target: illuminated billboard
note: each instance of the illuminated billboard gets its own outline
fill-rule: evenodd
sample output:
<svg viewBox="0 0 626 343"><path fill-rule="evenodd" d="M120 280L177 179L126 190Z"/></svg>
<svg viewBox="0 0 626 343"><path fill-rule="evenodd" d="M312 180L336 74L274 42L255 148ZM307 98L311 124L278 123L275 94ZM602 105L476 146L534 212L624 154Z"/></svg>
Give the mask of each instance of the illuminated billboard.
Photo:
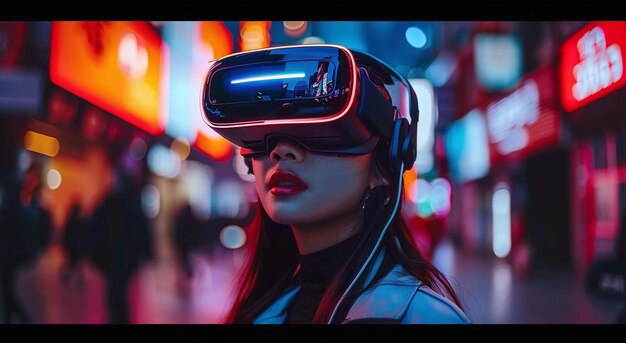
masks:
<svg viewBox="0 0 626 343"><path fill-rule="evenodd" d="M167 94L161 94L160 84L168 76L163 71L168 62L167 48L157 33L147 22L83 21L57 21L52 23L50 66L50 77L52 82L103 109L140 128L153 135L161 134L164 130L165 120L163 109L168 98Z"/></svg>
<svg viewBox="0 0 626 343"><path fill-rule="evenodd" d="M408 79L417 96L419 109L419 121L416 134L417 156L421 157L416 159L414 167L418 173L422 174L430 171L434 166L434 148L435 134L434 129L438 119L433 87L429 80L423 79Z"/></svg>
<svg viewBox="0 0 626 343"><path fill-rule="evenodd" d="M570 113L624 86L626 82L623 71L624 59L621 51L626 45L626 21L610 21L608 22L592 22L566 40L561 47L560 76L560 89L561 101L564 109Z"/></svg>
<svg viewBox="0 0 626 343"><path fill-rule="evenodd" d="M515 86L522 74L523 66L523 59L522 44L517 36L509 34L498 34L480 33L475 36L473 44L474 52L474 65L476 72L478 82L486 89L492 91L500 91Z"/></svg>
<svg viewBox="0 0 626 343"><path fill-rule="evenodd" d="M555 145L560 138L560 121L556 103L553 69L549 66L543 66L528 76L515 89L487 104L485 111L487 124L490 152L492 163L496 163L504 157L521 157L533 152Z"/></svg>
<svg viewBox="0 0 626 343"><path fill-rule="evenodd" d="M163 86L169 89L170 101L167 110L167 124L165 130L167 135L177 138L182 138L215 161L224 161L230 159L232 152L232 145L226 140L211 129L202 119L203 114L200 103L200 96L205 75L213 60L233 52L233 38L224 22L212 21L196 22L190 21L166 22L162 28L163 39L171 49L170 79L168 83Z"/></svg>
<svg viewBox="0 0 626 343"><path fill-rule="evenodd" d="M473 109L460 119L453 122L448 128L445 134L445 151L447 159L449 163L450 174L455 181L460 182L467 182L481 178L488 174L490 167L489 150L487 140L487 132L485 118L480 109Z"/></svg>

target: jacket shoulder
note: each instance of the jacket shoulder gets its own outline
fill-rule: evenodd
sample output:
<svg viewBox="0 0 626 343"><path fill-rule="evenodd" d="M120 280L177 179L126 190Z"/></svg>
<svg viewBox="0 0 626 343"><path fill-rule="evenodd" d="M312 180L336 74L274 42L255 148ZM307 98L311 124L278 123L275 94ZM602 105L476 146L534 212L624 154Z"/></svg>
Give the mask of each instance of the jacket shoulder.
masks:
<svg viewBox="0 0 626 343"><path fill-rule="evenodd" d="M406 313L403 317L401 322L409 324L417 323L430 324L469 324L470 322L462 310L450 300L435 292L426 285L420 283L414 296L411 301Z"/></svg>
<svg viewBox="0 0 626 343"><path fill-rule="evenodd" d="M432 290L398 264L384 277L358 297L346 317L346 322L395 322L403 324L466 324L470 322L462 310L451 301Z"/></svg>

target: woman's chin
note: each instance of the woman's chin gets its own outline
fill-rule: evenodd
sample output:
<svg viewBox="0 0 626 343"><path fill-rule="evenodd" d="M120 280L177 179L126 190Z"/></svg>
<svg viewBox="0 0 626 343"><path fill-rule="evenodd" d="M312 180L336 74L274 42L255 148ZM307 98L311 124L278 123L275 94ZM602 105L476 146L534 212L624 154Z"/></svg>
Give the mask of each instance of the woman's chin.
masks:
<svg viewBox="0 0 626 343"><path fill-rule="evenodd" d="M286 225L292 225L297 223L299 219L297 215L293 215L282 213L268 213L269 217L275 222L279 224Z"/></svg>
<svg viewBox="0 0 626 343"><path fill-rule="evenodd" d="M268 210L267 213L270 218L275 222L279 224L286 225L295 225L309 222L311 219L305 218L311 216L307 213L304 214L302 210L296 210L279 209L275 210ZM305 216L307 217L303 216L303 214L307 215Z"/></svg>

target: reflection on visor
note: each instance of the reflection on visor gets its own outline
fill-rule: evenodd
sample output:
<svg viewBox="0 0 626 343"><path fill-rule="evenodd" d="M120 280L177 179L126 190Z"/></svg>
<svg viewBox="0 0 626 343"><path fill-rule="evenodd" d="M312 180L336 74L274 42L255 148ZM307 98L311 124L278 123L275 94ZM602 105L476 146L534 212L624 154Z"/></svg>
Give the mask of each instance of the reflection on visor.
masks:
<svg viewBox="0 0 626 343"><path fill-rule="evenodd" d="M293 74L271 75L252 77L242 79L238 79L231 81L231 84L235 84L251 82L261 81L294 78L302 78L306 75L303 73L297 73Z"/></svg>
<svg viewBox="0 0 626 343"><path fill-rule="evenodd" d="M204 85L202 99L205 118L213 125L245 125L276 120L292 120L326 118L348 112L354 102L357 70L349 54L335 47L306 47L304 48L279 48L234 55L221 60L213 65L207 74Z"/></svg>
<svg viewBox="0 0 626 343"><path fill-rule="evenodd" d="M336 67L334 63L326 58L321 60L307 60L255 63L242 66L226 68L218 71L212 76L209 98L212 105L265 101L286 101L298 99L310 99L321 98L332 94L335 89Z"/></svg>

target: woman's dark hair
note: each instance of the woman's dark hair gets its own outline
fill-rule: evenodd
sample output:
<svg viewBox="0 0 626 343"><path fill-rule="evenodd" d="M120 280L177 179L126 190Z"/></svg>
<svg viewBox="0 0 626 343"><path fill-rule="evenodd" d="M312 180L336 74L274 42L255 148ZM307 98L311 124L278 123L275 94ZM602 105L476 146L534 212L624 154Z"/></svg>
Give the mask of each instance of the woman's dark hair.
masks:
<svg viewBox="0 0 626 343"><path fill-rule="evenodd" d="M259 202L257 215L249 227L251 248L249 258L243 268L233 306L227 319L227 323L252 323L255 318L279 297L282 292L289 286L298 267L298 252L295 240L290 226L279 224L271 220ZM379 144L374 151L374 162L379 172L389 181L390 186L383 186L392 200L385 204L385 196L372 196L367 198L365 205L373 209L364 211L364 227L358 235L355 249L350 255L325 292L314 316L313 323L327 323L337 303L370 254L392 210L397 193L399 176L388 172L388 152L386 144ZM458 306L462 306L453 288L444 275L421 254L413 239L408 226L398 211L382 242L385 253L383 261L371 284L385 275L395 263L399 263L411 274L438 293L449 298ZM365 276L369 274L372 267L371 263L342 302L333 322L340 323L347 314L350 306L363 289Z"/></svg>

